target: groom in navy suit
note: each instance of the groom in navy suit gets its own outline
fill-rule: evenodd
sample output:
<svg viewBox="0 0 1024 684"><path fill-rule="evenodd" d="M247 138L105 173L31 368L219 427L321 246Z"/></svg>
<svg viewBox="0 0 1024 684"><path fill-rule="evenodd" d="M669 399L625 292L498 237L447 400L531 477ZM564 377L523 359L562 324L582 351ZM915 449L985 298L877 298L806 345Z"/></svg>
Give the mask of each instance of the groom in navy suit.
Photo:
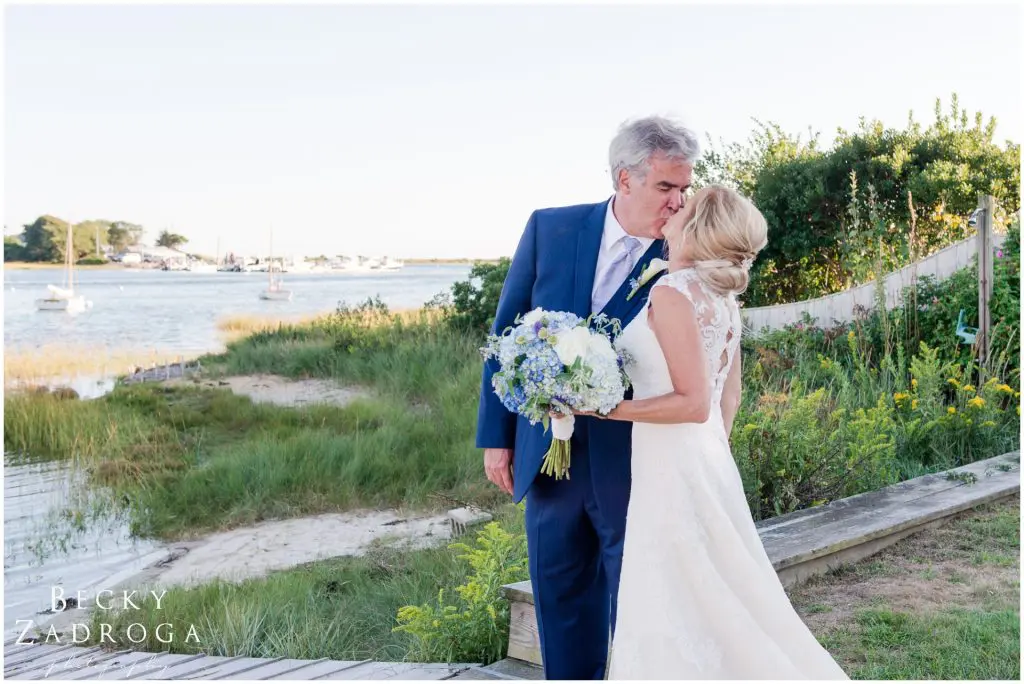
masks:
<svg viewBox="0 0 1024 684"><path fill-rule="evenodd" d="M551 442L551 432L509 412L494 393L490 380L498 365L491 359L484 366L478 413L477 447L484 449L486 477L519 502L525 497L529 566L545 673L547 679L604 679L610 629L614 629L616 603L630 485L631 423L577 416L572 440L569 479L557 480L538 471ZM602 312L625 327L641 309L653 279L628 300L631 284L651 260L663 256L662 226L684 204L699 146L693 132L663 117L650 117L623 124L610 146L609 157L615 195L601 203L535 210L529 219L507 274L492 330L499 334L519 316L537 307L555 311L570 311L582 317Z"/></svg>

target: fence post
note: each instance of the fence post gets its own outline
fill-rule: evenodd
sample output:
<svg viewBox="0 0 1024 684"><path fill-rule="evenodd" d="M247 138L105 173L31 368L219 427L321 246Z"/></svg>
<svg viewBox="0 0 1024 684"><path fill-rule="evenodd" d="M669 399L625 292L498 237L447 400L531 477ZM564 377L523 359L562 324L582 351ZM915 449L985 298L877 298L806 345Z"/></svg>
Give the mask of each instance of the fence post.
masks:
<svg viewBox="0 0 1024 684"><path fill-rule="evenodd" d="M992 293L993 277L992 231L995 200L993 196L979 194L979 213L977 221L978 270L979 284L979 320L977 340L979 360L979 371L984 377L991 352L991 324L990 301ZM987 378L981 377L982 383Z"/></svg>

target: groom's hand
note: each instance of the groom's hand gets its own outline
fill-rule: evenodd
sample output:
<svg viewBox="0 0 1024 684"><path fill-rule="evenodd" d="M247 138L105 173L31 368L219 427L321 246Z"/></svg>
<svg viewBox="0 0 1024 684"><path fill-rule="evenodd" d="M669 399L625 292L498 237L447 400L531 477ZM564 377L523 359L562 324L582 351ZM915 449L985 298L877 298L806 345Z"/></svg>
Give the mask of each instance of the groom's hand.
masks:
<svg viewBox="0 0 1024 684"><path fill-rule="evenodd" d="M486 474L489 480L509 495L513 495L513 486L512 465L513 451L509 449L492 449L484 449L484 462Z"/></svg>

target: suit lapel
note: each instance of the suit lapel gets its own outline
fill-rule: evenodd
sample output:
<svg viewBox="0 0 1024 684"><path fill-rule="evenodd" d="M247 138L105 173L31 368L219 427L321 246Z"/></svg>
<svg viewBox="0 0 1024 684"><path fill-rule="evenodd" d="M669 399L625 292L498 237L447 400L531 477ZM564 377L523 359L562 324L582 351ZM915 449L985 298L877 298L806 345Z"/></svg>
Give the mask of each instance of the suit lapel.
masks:
<svg viewBox="0 0 1024 684"><path fill-rule="evenodd" d="M644 268L654 259L662 256L664 245L664 240L655 240L635 266L633 270L625 281L607 303L602 312L610 318L618 318L623 328L625 327L643 304L646 298L646 293L656 278L648 282L627 302L626 297L632 289L631 281L638 279Z"/></svg>
<svg viewBox="0 0 1024 684"><path fill-rule="evenodd" d="M609 200L597 205L587 219L577 239L575 280L573 313L583 318L587 318L591 313L591 301L597 263L604 226L604 222Z"/></svg>

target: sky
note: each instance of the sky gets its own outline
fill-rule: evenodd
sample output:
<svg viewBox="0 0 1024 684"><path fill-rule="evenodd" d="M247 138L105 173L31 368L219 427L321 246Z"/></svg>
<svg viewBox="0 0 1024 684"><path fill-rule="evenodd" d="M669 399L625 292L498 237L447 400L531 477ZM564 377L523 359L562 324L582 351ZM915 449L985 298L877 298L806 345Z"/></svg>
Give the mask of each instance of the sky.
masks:
<svg viewBox="0 0 1024 684"><path fill-rule="evenodd" d="M188 252L266 253L272 231L275 255L359 254L411 258L490 258L512 254L530 213L536 208L602 201L611 194L607 147L621 121L646 114L674 115L715 145L748 140L757 120L775 122L794 134L814 130L827 145L838 127L854 129L862 116L902 129L911 110L924 125L931 121L937 97L946 109L954 91L966 110L998 118L997 140L1021 142L1021 9L1015 6L654 4L650 5L218 5L6 6L4 17L4 218L6 235L46 213L70 220L123 220L144 225L148 243L164 228L189 237Z"/></svg>

